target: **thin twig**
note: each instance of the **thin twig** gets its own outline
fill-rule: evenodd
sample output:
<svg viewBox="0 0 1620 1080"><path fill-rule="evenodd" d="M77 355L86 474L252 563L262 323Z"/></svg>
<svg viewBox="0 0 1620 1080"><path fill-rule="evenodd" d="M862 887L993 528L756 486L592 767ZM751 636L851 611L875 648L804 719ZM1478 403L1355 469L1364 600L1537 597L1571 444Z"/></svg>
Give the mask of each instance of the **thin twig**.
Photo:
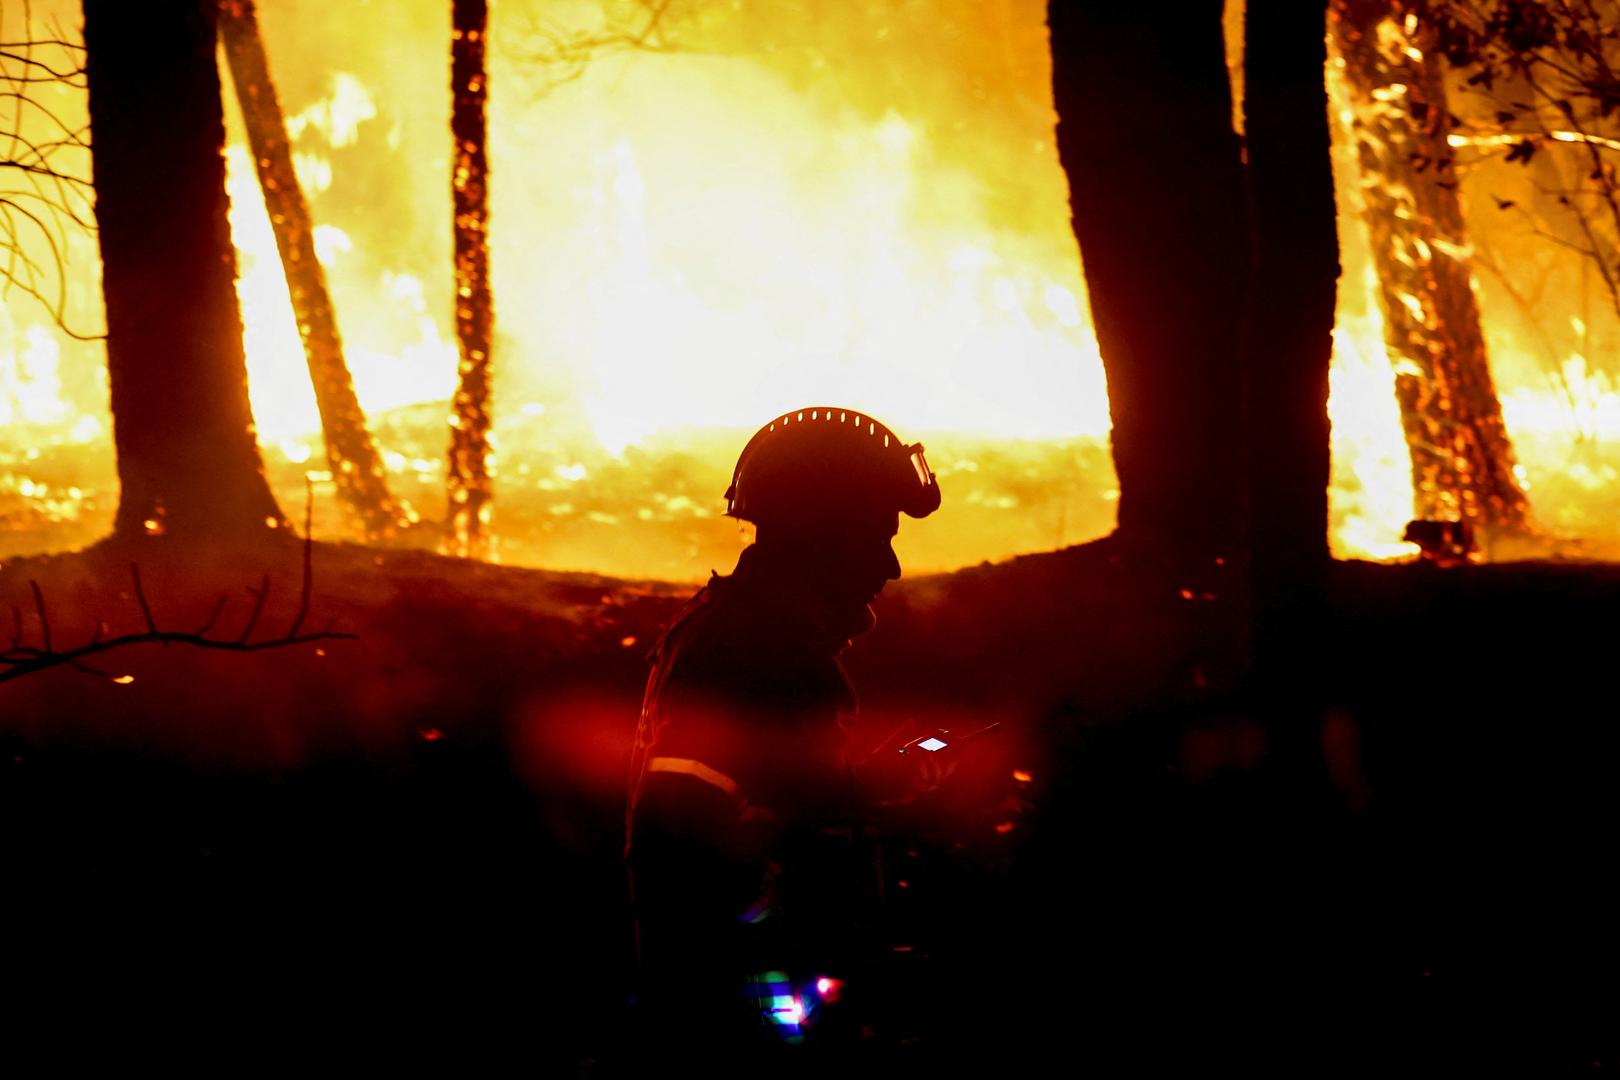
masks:
<svg viewBox="0 0 1620 1080"><path fill-rule="evenodd" d="M196 632L200 635L205 635L213 626L226 605L227 599L226 594L220 594L208 618Z"/></svg>
<svg viewBox="0 0 1620 1080"><path fill-rule="evenodd" d="M41 626L41 631L44 650L48 653L52 651L52 637L50 623L48 618L42 593L38 583L31 579L29 583L35 601L36 609Z"/></svg>
<svg viewBox="0 0 1620 1080"><path fill-rule="evenodd" d="M149 633L155 634L159 633L150 605L146 599L138 566L136 562L131 562L130 567L135 595L140 607Z"/></svg>
<svg viewBox="0 0 1620 1080"><path fill-rule="evenodd" d="M310 604L312 591L312 526L313 482L306 473L306 492L305 525L303 541L303 561L300 605L296 616L288 632L289 637L296 636L307 615Z"/></svg>
<svg viewBox="0 0 1620 1080"><path fill-rule="evenodd" d="M260 588L256 590L249 586L246 590L256 598L249 617L235 643L241 645L246 643L256 625L261 613L270 588L270 577L267 572L262 578Z"/></svg>

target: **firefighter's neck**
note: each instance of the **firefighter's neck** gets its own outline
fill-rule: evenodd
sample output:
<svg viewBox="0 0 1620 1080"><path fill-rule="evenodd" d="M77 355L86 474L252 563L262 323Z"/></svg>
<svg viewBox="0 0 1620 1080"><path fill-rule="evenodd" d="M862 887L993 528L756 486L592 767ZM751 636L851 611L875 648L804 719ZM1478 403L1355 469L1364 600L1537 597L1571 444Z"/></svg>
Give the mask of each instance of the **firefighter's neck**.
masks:
<svg viewBox="0 0 1620 1080"><path fill-rule="evenodd" d="M825 630L834 650L841 648L848 640L873 628L874 616L864 597L852 595L850 584L837 563L826 558L827 547L776 537L762 529L753 546L746 550L738 568L803 614L806 619Z"/></svg>

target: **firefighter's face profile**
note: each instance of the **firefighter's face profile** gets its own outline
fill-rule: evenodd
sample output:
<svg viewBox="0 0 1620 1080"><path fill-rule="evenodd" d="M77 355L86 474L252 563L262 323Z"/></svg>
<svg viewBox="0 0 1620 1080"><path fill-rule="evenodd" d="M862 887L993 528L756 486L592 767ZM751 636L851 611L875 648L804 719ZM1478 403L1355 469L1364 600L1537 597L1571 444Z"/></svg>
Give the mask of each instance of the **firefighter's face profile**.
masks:
<svg viewBox="0 0 1620 1080"><path fill-rule="evenodd" d="M852 528L842 535L842 542L838 545L839 567L847 571L846 579L849 583L849 599L864 606L875 600L885 585L901 576L901 563L894 553L894 537L899 529L899 515L893 513L851 520Z"/></svg>
<svg viewBox="0 0 1620 1080"><path fill-rule="evenodd" d="M802 548L811 573L834 600L855 609L863 609L875 599L888 582L901 577L901 569L892 545L898 529L898 514L893 511L860 510L831 516L822 527L801 534Z"/></svg>

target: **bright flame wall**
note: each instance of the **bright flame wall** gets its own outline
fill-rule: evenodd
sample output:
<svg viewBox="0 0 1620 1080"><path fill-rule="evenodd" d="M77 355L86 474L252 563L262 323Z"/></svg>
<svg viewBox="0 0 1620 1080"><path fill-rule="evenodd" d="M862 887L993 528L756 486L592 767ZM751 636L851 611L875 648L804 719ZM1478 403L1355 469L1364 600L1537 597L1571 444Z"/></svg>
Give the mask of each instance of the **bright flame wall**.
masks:
<svg viewBox="0 0 1620 1080"><path fill-rule="evenodd" d="M493 249L497 315L497 534L505 560L689 579L728 562L740 539L717 512L733 454L752 426L776 411L819 400L857 404L930 445L952 512L902 530L901 553L909 567L947 567L1085 540L1111 528L1115 482L1106 452L1107 402L1052 138L1049 71L1041 0L912 5L674 3L656 50L608 51L572 68L539 63L553 32L606 31L635 4L504 0L492 12ZM454 382L448 204L448 6L436 0L398 0L386 6L262 0L261 18L360 399L372 416L394 486L430 518L442 516L445 401ZM0 504L7 552L86 542L105 528L114 503L102 352L48 330L37 304L9 294L0 352ZM1588 351L1559 347L1551 363L1525 361L1528 336L1485 281L1485 311L1504 403L1543 519L1597 533L1591 508L1620 491L1620 475L1603 455L1569 449L1615 444L1614 377ZM1352 208L1342 202L1346 263L1333 376L1333 544L1339 555L1398 556L1411 493L1377 311L1368 294ZM288 504L297 505L304 471L321 467L313 401L273 245L231 100L230 180L253 401L271 473ZM100 327L93 236L73 238L71 310L80 329ZM78 25L75 3L36 3L36 17ZM318 504L318 534L340 534L334 508ZM1472 206L1475 229L1498 227Z"/></svg>

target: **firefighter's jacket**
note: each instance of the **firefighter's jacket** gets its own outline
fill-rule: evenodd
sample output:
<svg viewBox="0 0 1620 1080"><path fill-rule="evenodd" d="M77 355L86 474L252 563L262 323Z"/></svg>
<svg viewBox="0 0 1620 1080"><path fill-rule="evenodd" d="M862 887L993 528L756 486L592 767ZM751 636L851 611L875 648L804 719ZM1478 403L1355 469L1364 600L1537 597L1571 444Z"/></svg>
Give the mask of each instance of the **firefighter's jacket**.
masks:
<svg viewBox="0 0 1620 1080"><path fill-rule="evenodd" d="M837 658L848 638L819 618L801 592L763 572L756 547L745 551L733 576L712 578L667 630L655 650L638 729L632 785L632 811L649 782L660 773L682 775L728 794L745 811L775 819L787 828L849 825L856 804L844 720L855 711L855 694Z"/></svg>

